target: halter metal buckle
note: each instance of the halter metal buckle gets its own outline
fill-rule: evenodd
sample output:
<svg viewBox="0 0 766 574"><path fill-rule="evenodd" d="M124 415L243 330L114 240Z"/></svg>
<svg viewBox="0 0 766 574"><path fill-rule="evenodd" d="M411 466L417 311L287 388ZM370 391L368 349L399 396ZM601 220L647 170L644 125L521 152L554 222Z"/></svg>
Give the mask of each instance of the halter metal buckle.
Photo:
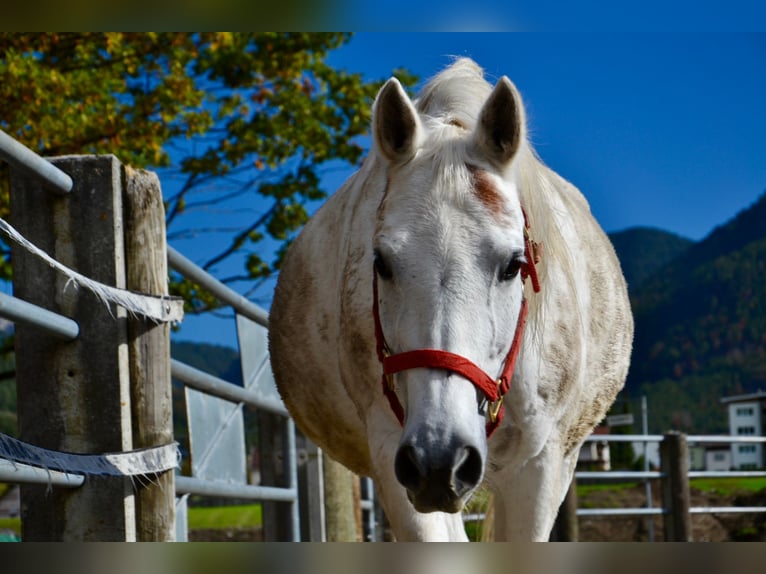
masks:
<svg viewBox="0 0 766 574"><path fill-rule="evenodd" d="M497 420L497 418L503 403L504 395L500 394L500 389L504 380L501 378L497 379L498 393L498 399L489 403L488 408L488 413L490 422L494 424Z"/></svg>
<svg viewBox="0 0 766 574"><path fill-rule="evenodd" d="M498 400L490 403L488 409L489 418L491 423L496 423L497 419L500 409L503 403L503 396L500 396Z"/></svg>

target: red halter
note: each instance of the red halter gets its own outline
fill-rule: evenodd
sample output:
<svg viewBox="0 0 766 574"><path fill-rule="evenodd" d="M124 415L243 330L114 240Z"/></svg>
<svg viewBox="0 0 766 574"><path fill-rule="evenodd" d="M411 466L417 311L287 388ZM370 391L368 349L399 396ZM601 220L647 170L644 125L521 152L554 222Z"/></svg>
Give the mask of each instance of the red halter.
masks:
<svg viewBox="0 0 766 574"><path fill-rule="evenodd" d="M527 299L523 298L513 339L499 378L495 380L469 359L447 351L435 349L422 349L392 354L386 342L380 322L377 280L377 274L373 269L373 310L377 356L383 367L382 384L384 394L400 424L404 424L404 410L394 390L393 375L401 371L418 368L430 368L447 370L463 376L481 391L488 402L488 411L489 419L486 425L487 438L491 435L501 422L504 416L503 398L509 389L521 345L528 309ZM522 281L529 277L535 292L540 292L540 284L535 265L538 261L541 254L539 245L529 238L526 214L524 214L525 257L527 262L520 270Z"/></svg>

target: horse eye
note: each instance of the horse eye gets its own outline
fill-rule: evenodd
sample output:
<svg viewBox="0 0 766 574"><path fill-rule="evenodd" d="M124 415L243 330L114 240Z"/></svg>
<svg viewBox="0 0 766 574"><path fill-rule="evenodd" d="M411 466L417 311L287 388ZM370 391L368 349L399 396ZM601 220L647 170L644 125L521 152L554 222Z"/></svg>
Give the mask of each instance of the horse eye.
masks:
<svg viewBox="0 0 766 574"><path fill-rule="evenodd" d="M380 253L376 250L374 253L374 267L380 278L386 280L391 279L393 274L390 267Z"/></svg>
<svg viewBox="0 0 766 574"><path fill-rule="evenodd" d="M500 281L509 281L515 278L519 273L524 261L521 257L514 256L509 262L505 269L501 272L500 277Z"/></svg>

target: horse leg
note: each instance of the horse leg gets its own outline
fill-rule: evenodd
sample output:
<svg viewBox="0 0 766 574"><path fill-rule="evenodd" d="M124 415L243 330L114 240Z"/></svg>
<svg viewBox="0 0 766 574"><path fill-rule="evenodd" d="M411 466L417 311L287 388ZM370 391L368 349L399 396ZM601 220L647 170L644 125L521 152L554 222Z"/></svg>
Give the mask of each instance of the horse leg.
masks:
<svg viewBox="0 0 766 574"><path fill-rule="evenodd" d="M397 480L394 470L394 461L401 432L398 427L391 427L389 420L381 421L388 432L375 432L372 421L368 421L368 432L372 457L372 477L376 485L377 494L397 541L468 541L461 515L436 512L425 514L417 512L407 498L406 490Z"/></svg>
<svg viewBox="0 0 766 574"><path fill-rule="evenodd" d="M513 472L503 473L502 470L492 478L490 485L495 495L495 539L499 541L547 541L555 521L559 508L568 488L573 467L572 462L576 462L576 456L563 459L559 448L546 446L540 454L526 463L522 468Z"/></svg>

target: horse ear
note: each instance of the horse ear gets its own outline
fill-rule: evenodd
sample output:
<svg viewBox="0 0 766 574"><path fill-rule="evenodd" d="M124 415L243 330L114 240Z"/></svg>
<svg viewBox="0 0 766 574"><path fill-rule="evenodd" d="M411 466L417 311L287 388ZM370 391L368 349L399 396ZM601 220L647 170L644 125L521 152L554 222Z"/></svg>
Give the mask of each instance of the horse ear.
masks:
<svg viewBox="0 0 766 574"><path fill-rule="evenodd" d="M412 103L397 79L391 77L381 89L376 99L373 114L373 134L374 140L381 154L391 162L402 163L407 161L415 154L421 129L417 113Z"/></svg>
<svg viewBox="0 0 766 574"><path fill-rule="evenodd" d="M507 77L503 76L499 81L485 103L481 111L474 138L481 153L501 168L505 167L512 159L518 150L526 135L525 113L521 97L515 86Z"/></svg>

